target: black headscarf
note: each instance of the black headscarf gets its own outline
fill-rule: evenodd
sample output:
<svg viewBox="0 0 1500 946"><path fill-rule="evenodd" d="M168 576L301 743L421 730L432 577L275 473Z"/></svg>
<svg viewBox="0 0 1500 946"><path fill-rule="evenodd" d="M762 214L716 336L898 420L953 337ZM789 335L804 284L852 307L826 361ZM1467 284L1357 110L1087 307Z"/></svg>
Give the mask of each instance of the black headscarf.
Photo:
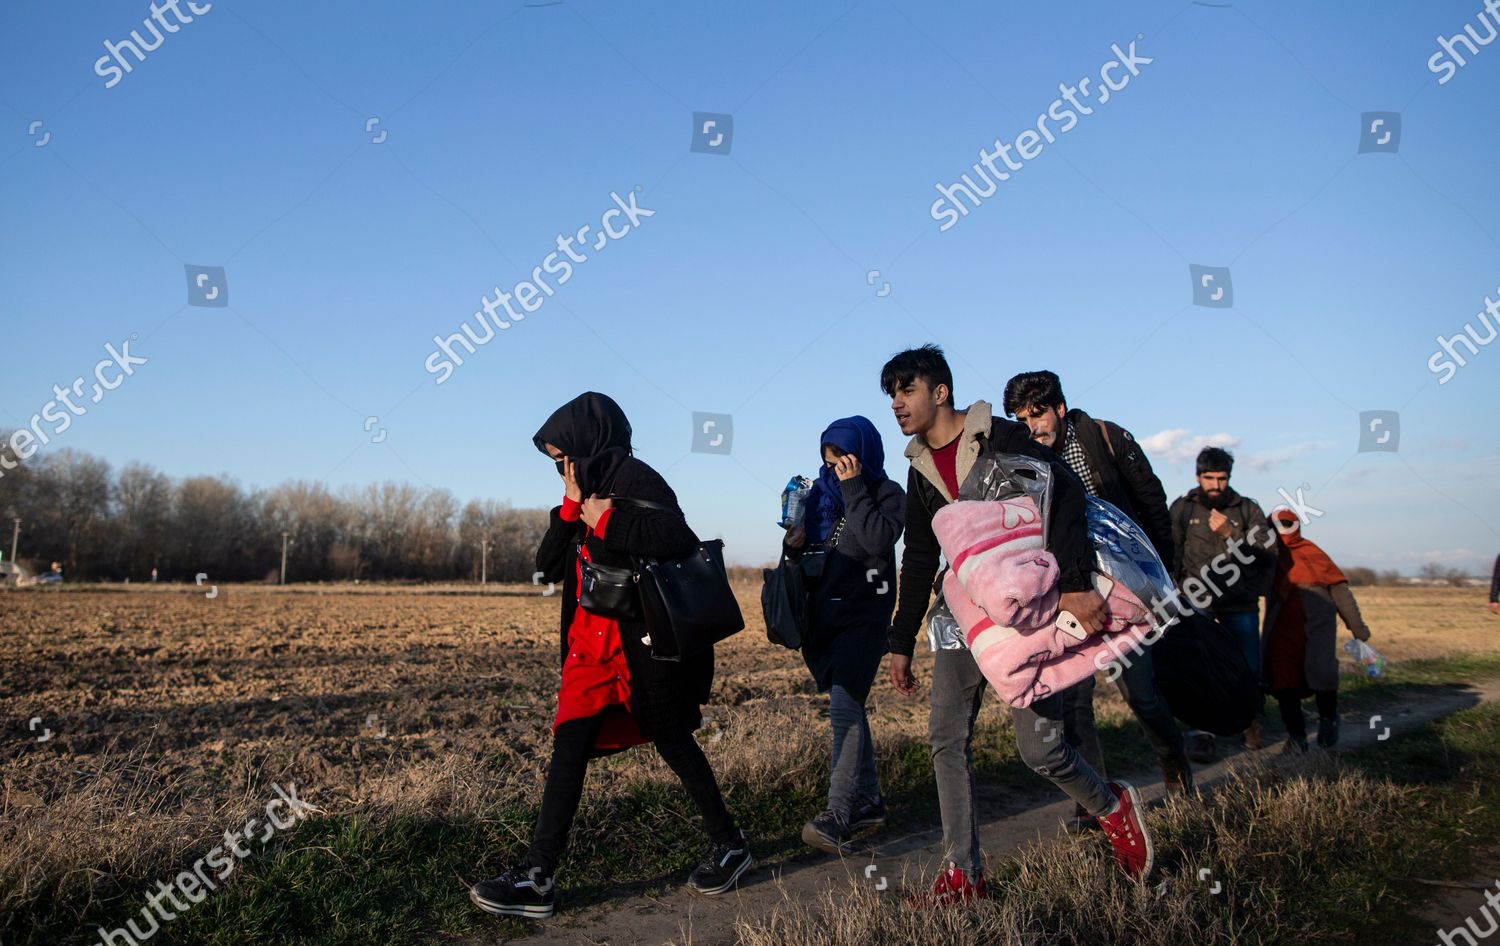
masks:
<svg viewBox="0 0 1500 946"><path fill-rule="evenodd" d="M593 495L608 496L616 473L631 454L631 425L619 405L607 395L587 391L557 409L534 435L533 441L539 451L546 453L545 444L551 443L574 461L577 480L585 498Z"/></svg>

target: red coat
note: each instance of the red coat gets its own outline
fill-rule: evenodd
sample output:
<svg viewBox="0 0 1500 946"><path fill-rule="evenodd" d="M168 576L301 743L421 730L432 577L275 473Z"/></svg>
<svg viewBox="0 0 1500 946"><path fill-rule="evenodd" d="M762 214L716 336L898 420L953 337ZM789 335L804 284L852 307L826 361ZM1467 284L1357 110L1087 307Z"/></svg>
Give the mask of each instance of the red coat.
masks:
<svg viewBox="0 0 1500 946"><path fill-rule="evenodd" d="M552 729L568 721L603 714L606 720L594 747L599 750L621 749L647 742L630 711L630 676L618 622L576 606L568 631L568 652L564 661L556 715ZM578 521L582 504L565 497L560 514L565 521ZM603 539L611 513L611 509L605 511L591 531L593 535ZM581 584L581 560L588 557L587 547L582 547L579 559L575 561L574 589Z"/></svg>

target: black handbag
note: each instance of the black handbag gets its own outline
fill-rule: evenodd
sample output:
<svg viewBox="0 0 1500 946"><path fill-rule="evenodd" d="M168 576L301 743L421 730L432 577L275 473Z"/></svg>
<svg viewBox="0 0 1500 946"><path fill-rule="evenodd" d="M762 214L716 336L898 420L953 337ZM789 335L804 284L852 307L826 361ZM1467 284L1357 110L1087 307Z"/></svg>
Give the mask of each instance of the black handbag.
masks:
<svg viewBox="0 0 1500 946"><path fill-rule="evenodd" d="M800 650L807 633L807 596L803 572L799 563L791 562L784 554L775 569L763 569L763 585L761 593L761 603L768 641L793 650Z"/></svg>
<svg viewBox="0 0 1500 946"><path fill-rule="evenodd" d="M637 557L634 570L585 561L581 565L580 605L594 613L620 620L644 620L648 633L645 639L655 659L674 662L700 654L744 627L743 617L728 579L720 539L701 543L690 555L663 561ZM613 496L613 500L680 515L674 507L633 497ZM585 588L592 594L588 603L584 601Z"/></svg>
<svg viewBox="0 0 1500 946"><path fill-rule="evenodd" d="M689 556L665 561L642 559L638 573L641 601L653 657L664 661L679 661L711 650L714 645L744 628L743 617L729 581L723 559L723 540L702 542Z"/></svg>
<svg viewBox="0 0 1500 946"><path fill-rule="evenodd" d="M636 571L631 568L605 565L582 558L580 545L580 567L579 606L592 613L619 621L639 621L642 617Z"/></svg>

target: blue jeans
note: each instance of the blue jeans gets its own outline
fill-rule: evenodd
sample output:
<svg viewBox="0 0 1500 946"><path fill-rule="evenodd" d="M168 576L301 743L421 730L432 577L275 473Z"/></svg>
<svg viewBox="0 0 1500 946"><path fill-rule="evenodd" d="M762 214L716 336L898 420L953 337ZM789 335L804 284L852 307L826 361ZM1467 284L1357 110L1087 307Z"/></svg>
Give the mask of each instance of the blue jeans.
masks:
<svg viewBox="0 0 1500 946"><path fill-rule="evenodd" d="M835 684L830 690L830 717L833 739L828 807L848 821L859 805L872 802L881 796L869 722L864 704L841 685Z"/></svg>
<svg viewBox="0 0 1500 946"><path fill-rule="evenodd" d="M1249 611L1213 611L1212 615L1239 638L1244 656L1257 682L1263 686L1259 616L1257 609Z"/></svg>

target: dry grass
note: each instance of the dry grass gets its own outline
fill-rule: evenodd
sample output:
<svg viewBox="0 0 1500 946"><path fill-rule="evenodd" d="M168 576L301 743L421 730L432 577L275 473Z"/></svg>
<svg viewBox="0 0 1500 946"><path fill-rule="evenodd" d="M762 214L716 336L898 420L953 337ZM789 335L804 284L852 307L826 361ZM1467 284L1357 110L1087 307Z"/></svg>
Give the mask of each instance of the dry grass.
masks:
<svg viewBox="0 0 1500 946"><path fill-rule="evenodd" d="M991 874L991 899L966 910L913 911L874 893L868 885L828 891L812 904L787 899L772 916L737 925L739 946L904 946L915 943L944 943L965 946L1023 946L1116 943L1162 946L1246 942L1309 943L1336 926L1335 918L1296 908L1301 889L1336 878L1342 865L1380 865L1392 860L1386 839L1374 831L1350 831L1351 824L1376 824L1402 816L1415 791L1339 770L1325 760L1304 763L1293 770L1259 769L1245 773L1216 791L1206 804L1174 803L1152 814L1152 828L1169 853L1150 885L1131 884L1119 873L1101 845L1087 840L1031 845ZM1361 904L1346 901L1340 921L1360 912ZM1213 881L1222 885L1218 895L1211 893ZM1213 871L1200 881L1199 869Z"/></svg>
<svg viewBox="0 0 1500 946"><path fill-rule="evenodd" d="M557 600L530 586L407 589L222 587L215 600L183 586L168 588L32 590L0 593L6 633L0 640L0 711L13 722L0 744L0 937L25 943L40 927L58 931L82 915L122 916L133 893L193 861L272 797L271 782L291 783L332 816L377 825L406 818L430 825L475 825L474 850L516 850L528 812L538 802L558 675ZM827 777L825 699L815 694L798 655L767 644L758 614L758 584L748 575L738 585L749 628L721 648L714 700L702 740L731 797L814 797ZM1499 626L1471 590L1378 588L1359 592L1377 644L1394 661L1494 651ZM655 754L639 750L606 760L590 774L588 805L608 807L643 797L659 799L644 811L669 845L681 804L668 797L676 782ZM925 742L926 700L901 698L881 678L871 700L883 765L898 765L895 755ZM1062 852L1069 866L1029 854L1024 886L1115 882L1083 852ZM1032 935L1030 907L1000 904L993 918L997 929ZM868 935L896 937L901 921L876 911L844 922L885 924ZM1123 720L1126 711L1112 687L1100 687L1102 720ZM40 743L26 723L38 715L54 736ZM1169 929L1189 930L1192 912L1163 918ZM993 700L985 724L1001 725Z"/></svg>

